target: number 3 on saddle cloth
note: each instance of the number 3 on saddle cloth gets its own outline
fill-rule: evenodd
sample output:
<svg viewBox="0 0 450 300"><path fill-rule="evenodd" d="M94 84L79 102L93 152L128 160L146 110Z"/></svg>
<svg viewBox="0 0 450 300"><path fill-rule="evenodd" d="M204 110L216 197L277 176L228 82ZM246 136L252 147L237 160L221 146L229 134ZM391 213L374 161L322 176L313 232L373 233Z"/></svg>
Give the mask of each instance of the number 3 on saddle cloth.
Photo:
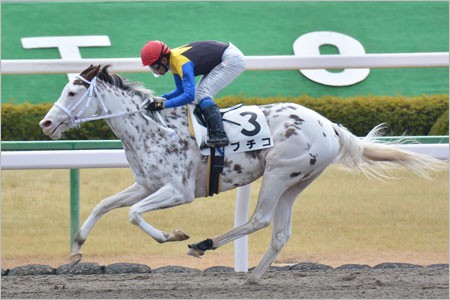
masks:
<svg viewBox="0 0 450 300"><path fill-rule="evenodd" d="M230 145L223 147L208 147L206 143L208 132L206 123L199 107L189 103L188 110L189 129L191 133L196 139L197 144L201 151L202 155L209 156L208 162L209 166L209 174L207 180L207 195L211 196L219 193L220 179L220 175L223 169L225 153L235 153L259 150L272 147L273 143L272 135L265 116L259 107L255 106L245 106L239 105L229 108L220 110L224 123L224 129L230 141Z"/></svg>

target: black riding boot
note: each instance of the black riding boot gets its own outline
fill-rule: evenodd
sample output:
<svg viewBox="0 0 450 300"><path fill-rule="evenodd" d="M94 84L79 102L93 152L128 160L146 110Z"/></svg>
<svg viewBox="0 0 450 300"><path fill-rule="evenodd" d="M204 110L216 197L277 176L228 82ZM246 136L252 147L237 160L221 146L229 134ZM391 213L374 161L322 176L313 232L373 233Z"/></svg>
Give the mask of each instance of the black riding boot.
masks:
<svg viewBox="0 0 450 300"><path fill-rule="evenodd" d="M208 125L209 133L209 138L206 143L209 146L223 147L229 144L229 140L224 130L222 118L218 106L215 104L202 109L202 112Z"/></svg>

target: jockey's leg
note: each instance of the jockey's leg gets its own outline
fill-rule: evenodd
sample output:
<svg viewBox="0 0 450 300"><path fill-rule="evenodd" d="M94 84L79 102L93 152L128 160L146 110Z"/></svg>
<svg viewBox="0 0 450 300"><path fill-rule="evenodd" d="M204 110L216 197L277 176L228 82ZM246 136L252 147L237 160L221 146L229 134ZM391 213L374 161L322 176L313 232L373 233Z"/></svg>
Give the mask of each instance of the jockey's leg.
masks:
<svg viewBox="0 0 450 300"><path fill-rule="evenodd" d="M169 234L158 229L149 224L143 219L142 214L154 210L167 208L191 202L195 199L193 196L188 199L185 194L174 188L171 184L167 184L154 193L133 205L129 211L129 219L131 223L140 227L145 232L158 242L160 243L172 241L180 241L188 239L188 235L179 230L175 230Z"/></svg>
<svg viewBox="0 0 450 300"><path fill-rule="evenodd" d="M210 128L210 138L207 144L214 146L225 146L229 144L229 142L223 129L223 122L218 108L212 99L223 89L234 81L246 68L246 61L244 56L240 50L231 43L222 56L222 62L201 78L197 85L195 102L199 104Z"/></svg>
<svg viewBox="0 0 450 300"><path fill-rule="evenodd" d="M229 141L227 136L224 130L222 118L218 107L210 97L206 97L200 101L199 105L207 123L209 132L209 138L206 143L210 146L214 146L221 147L228 145Z"/></svg>
<svg viewBox="0 0 450 300"><path fill-rule="evenodd" d="M106 213L116 208L130 206L147 196L150 193L144 188L136 183L119 193L109 197L103 200L94 208L89 216L77 232L74 238L71 251L70 264L76 264L82 259L81 248L88 235L98 220Z"/></svg>

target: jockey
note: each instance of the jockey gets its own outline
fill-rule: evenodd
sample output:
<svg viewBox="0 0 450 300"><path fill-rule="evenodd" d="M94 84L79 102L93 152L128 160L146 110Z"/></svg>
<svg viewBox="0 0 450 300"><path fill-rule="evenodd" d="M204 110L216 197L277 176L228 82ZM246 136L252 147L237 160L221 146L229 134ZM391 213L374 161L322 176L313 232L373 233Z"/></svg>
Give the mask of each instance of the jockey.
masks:
<svg viewBox="0 0 450 300"><path fill-rule="evenodd" d="M144 66L149 66L155 76L164 75L169 71L173 74L175 85L174 90L159 97L147 107L147 110L153 111L185 105L192 102L199 105L208 125L209 133L208 145L221 147L230 144L223 127L223 123L219 109L213 100L214 96L220 91L227 86L243 72L246 66L245 58L241 51L231 43L224 43L216 41L200 41L187 44L177 48L171 49L164 43L160 41L150 41L144 45L141 51L141 59ZM198 74L203 76L195 87L195 78Z"/></svg>

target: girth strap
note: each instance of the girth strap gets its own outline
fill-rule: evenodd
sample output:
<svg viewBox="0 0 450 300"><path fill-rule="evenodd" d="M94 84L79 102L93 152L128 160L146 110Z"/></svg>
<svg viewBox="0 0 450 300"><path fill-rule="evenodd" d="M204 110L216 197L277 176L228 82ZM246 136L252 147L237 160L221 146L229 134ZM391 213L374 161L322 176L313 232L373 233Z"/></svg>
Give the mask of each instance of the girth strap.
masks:
<svg viewBox="0 0 450 300"><path fill-rule="evenodd" d="M224 158L225 154L224 147L210 147L211 151L211 155L209 157L209 162L210 166L209 173L209 183L207 188L207 192L208 196L212 196L215 194L219 194L220 190L220 176L223 170L224 166Z"/></svg>

